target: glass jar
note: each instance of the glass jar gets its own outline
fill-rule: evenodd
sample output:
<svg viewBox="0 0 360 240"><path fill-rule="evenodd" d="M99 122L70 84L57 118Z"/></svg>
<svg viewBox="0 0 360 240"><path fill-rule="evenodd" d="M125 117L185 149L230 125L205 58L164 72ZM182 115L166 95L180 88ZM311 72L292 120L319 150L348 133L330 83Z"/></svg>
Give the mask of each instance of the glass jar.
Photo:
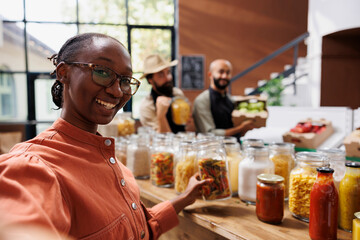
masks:
<svg viewBox="0 0 360 240"><path fill-rule="evenodd" d="M202 187L202 195L204 200L212 200L227 199L231 197L231 188L229 178L228 164L227 162L225 149L221 141L213 140L205 140L197 142L198 153L197 154L197 160L199 171L200 179L210 179L214 180L209 184Z"/></svg>
<svg viewBox="0 0 360 240"><path fill-rule="evenodd" d="M115 140L115 155L118 160L124 165L127 166L127 147L129 142L127 138L123 137L116 137Z"/></svg>
<svg viewBox="0 0 360 240"><path fill-rule="evenodd" d="M177 193L181 193L184 192L188 184L189 180L198 170L197 166L196 157L197 152L192 141L182 141L179 145L179 149L178 153L175 158L176 159L175 176L175 189Z"/></svg>
<svg viewBox="0 0 360 240"><path fill-rule="evenodd" d="M172 118L173 122L178 125L186 125L187 121L188 121L191 114L190 105L188 99L184 97L178 96L173 98L172 99L171 104Z"/></svg>
<svg viewBox="0 0 360 240"><path fill-rule="evenodd" d="M244 152L247 147L256 146L264 146L264 141L261 139L245 139L243 140L242 141L242 145L241 143L242 149Z"/></svg>
<svg viewBox="0 0 360 240"><path fill-rule="evenodd" d="M257 176L262 173L267 173L274 174L274 166L273 162L269 158L269 151L268 147L264 146L254 146L248 147L245 151L245 158L239 163L238 184L238 194L241 200L246 203L255 205L256 199L256 194Z"/></svg>
<svg viewBox="0 0 360 240"><path fill-rule="evenodd" d="M130 142L127 148L127 166L132 172L135 178L140 179L148 179L150 176L150 159L151 155L149 143L149 135L144 134L140 136L141 135L136 135L134 134L130 136Z"/></svg>
<svg viewBox="0 0 360 240"><path fill-rule="evenodd" d="M299 152L295 154L296 163L296 167L290 172L289 195L289 210L294 217L306 222L310 221L309 220L310 208L310 192L313 185L316 180L317 174L316 167L328 167L329 165L324 154L313 152Z"/></svg>
<svg viewBox="0 0 360 240"><path fill-rule="evenodd" d="M354 215L352 231L352 240L359 240L360 238L360 212L356 212Z"/></svg>
<svg viewBox="0 0 360 240"><path fill-rule="evenodd" d="M275 168L275 174L278 175L282 176L284 178L285 192L285 198L287 201L289 194L289 182L290 172L293 168L295 164L294 155L294 149L295 145L291 143L273 143L269 145L270 153L270 158L274 164Z"/></svg>
<svg viewBox="0 0 360 240"><path fill-rule="evenodd" d="M333 176L334 170L331 168L325 167L317 168L317 177L315 182L312 187L310 194L310 204L309 227L309 234L311 239L322 239L337 240L338 213L338 193L333 180Z"/></svg>
<svg viewBox="0 0 360 240"><path fill-rule="evenodd" d="M227 157L227 159L229 167L229 175L231 184L232 196L237 195L238 187L238 167L240 162L243 158L240 148L240 144L237 142L224 142L225 149Z"/></svg>
<svg viewBox="0 0 360 240"><path fill-rule="evenodd" d="M339 227L346 231L352 231L352 222L354 217L354 213L360 211L360 163L354 162L349 162L345 164L346 168L345 176L341 181L339 187Z"/></svg>
<svg viewBox="0 0 360 240"><path fill-rule="evenodd" d="M345 176L346 166L345 168L346 158L346 154L344 150L333 148L325 148L317 150L317 151L326 155L329 161L330 165L331 168L335 170L333 176L335 185L339 191L339 186L340 182L343 178Z"/></svg>
<svg viewBox="0 0 360 240"><path fill-rule="evenodd" d="M125 136L130 135L135 133L135 122L133 118L132 120L132 113L130 112L123 112L118 114L117 114L114 120L117 122L118 136Z"/></svg>
<svg viewBox="0 0 360 240"><path fill-rule="evenodd" d="M154 137L153 141L151 154L150 177L152 184L156 186L163 187L172 187L174 183L174 177L173 173L174 167L174 152L173 154L171 135L162 134L158 134Z"/></svg>
<svg viewBox="0 0 360 240"><path fill-rule="evenodd" d="M269 223L273 224L277 224L281 223L283 218L284 212L284 197L285 191L284 182L284 178L281 176L273 174L261 174L257 176L256 197L256 214L259 220Z"/></svg>

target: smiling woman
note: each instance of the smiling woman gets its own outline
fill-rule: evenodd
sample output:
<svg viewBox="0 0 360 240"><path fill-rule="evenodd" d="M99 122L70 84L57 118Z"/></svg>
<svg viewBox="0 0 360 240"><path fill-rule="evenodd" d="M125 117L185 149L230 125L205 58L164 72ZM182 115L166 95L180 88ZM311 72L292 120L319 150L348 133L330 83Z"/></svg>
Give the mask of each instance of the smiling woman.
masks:
<svg viewBox="0 0 360 240"><path fill-rule="evenodd" d="M119 41L106 35L95 33L87 33L72 37L63 45L59 52L51 58L56 67L56 79L51 91L55 103L61 110L61 116L47 129L31 140L16 145L8 154L0 155L0 216L6 215L6 225L22 224L41 225L60 237L64 234L79 239L156 239L162 234L178 224L177 214L186 206L193 203L199 195L199 190L209 180L199 180L193 176L185 192L172 200L163 202L147 210L141 201L139 188L131 171L115 158L115 139L101 136L97 131L98 124L107 124L135 93L139 84L132 76L132 67L128 51Z"/></svg>

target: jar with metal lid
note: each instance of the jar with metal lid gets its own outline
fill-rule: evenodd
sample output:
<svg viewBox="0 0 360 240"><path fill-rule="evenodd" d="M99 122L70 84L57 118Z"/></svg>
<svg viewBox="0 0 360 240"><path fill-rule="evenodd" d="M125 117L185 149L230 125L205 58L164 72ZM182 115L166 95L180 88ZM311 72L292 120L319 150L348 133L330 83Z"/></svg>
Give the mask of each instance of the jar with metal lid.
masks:
<svg viewBox="0 0 360 240"><path fill-rule="evenodd" d="M126 166L127 164L127 147L129 142L127 138L123 137L115 137L115 155L118 160L124 165Z"/></svg>
<svg viewBox="0 0 360 240"><path fill-rule="evenodd" d="M360 238L360 212L356 212L354 215L352 230L352 240L359 240Z"/></svg>
<svg viewBox="0 0 360 240"><path fill-rule="evenodd" d="M258 146L264 146L264 141L261 139L243 139L242 142L241 147L242 145L242 149L244 152L247 147Z"/></svg>
<svg viewBox="0 0 360 240"><path fill-rule="evenodd" d="M152 184L157 186L164 187L172 187L174 183L174 177L173 173L174 167L174 155L172 147L172 135L166 134L158 134L154 137L153 141L151 154L150 177Z"/></svg>
<svg viewBox="0 0 360 240"><path fill-rule="evenodd" d="M339 187L339 227L346 231L352 231L352 222L354 217L354 213L360 211L360 163L356 162L349 162L345 164L346 168L345 176L341 181Z"/></svg>
<svg viewBox="0 0 360 240"><path fill-rule="evenodd" d="M285 192L285 197L286 201L288 199L289 191L289 182L290 172L293 168L295 166L294 153L294 149L295 145L291 143L271 143L269 146L270 154L270 158L274 164L275 168L275 174L278 175L282 176L284 178Z"/></svg>
<svg viewBox="0 0 360 240"><path fill-rule="evenodd" d="M315 182L312 187L310 194L310 204L309 227L309 234L311 239L322 239L337 240L338 214L338 193L333 180L333 176L334 170L328 167L318 167L317 170L317 177Z"/></svg>
<svg viewBox="0 0 360 240"><path fill-rule="evenodd" d="M189 180L198 170L197 166L196 157L197 152L194 146L194 142L192 141L181 141L179 145L179 150L175 158L176 165L175 166L175 189L177 193L181 193L184 192L188 184Z"/></svg>
<svg viewBox="0 0 360 240"><path fill-rule="evenodd" d="M221 141L213 140L203 140L197 142L198 153L197 154L197 160L200 178L201 180L206 179L212 179L213 181L209 184L203 186L202 190L203 200L212 200L227 199L231 197L231 188L229 178L228 164L227 162L225 149Z"/></svg>
<svg viewBox="0 0 360 240"><path fill-rule="evenodd" d="M241 200L246 203L255 205L256 201L256 195L257 175L264 173L274 174L274 166L273 162L269 158L269 151L268 147L264 146L254 146L248 147L245 151L245 158L239 163L238 184L238 194Z"/></svg>
<svg viewBox="0 0 360 240"><path fill-rule="evenodd" d="M295 168L290 172L289 195L289 210L294 217L306 222L310 221L309 220L310 208L310 195L311 189L313 185L316 180L317 174L316 167L329 167L328 160L327 162L326 156L320 153L312 152L298 152L295 156L296 164Z"/></svg>
<svg viewBox="0 0 360 240"><path fill-rule="evenodd" d="M172 98L171 105L172 119L175 124L180 125L186 125L187 122L191 114L190 104L187 98L181 96L177 96L177 97Z"/></svg>
<svg viewBox="0 0 360 240"><path fill-rule="evenodd" d="M346 167L345 168L346 158L346 154L344 150L333 148L321 148L323 149L319 149L316 151L326 155L329 161L330 165L331 168L335 170L333 176L335 185L339 190L339 185L341 180L342 180L345 175Z"/></svg>
<svg viewBox="0 0 360 240"><path fill-rule="evenodd" d="M283 218L284 212L284 178L281 176L273 174L261 174L257 176L256 199L256 214L259 220L269 223L273 224L277 224L281 223Z"/></svg>
<svg viewBox="0 0 360 240"><path fill-rule="evenodd" d="M235 142L231 141L229 142L224 142L225 149L227 157L227 159L229 167L229 175L231 184L231 188L233 196L237 195L238 187L238 168L240 161L244 158L240 149L240 145L237 141Z"/></svg>
<svg viewBox="0 0 360 240"><path fill-rule="evenodd" d="M134 134L130 136L130 142L127 148L127 166L132 172L135 178L140 179L148 179L150 176L150 159L151 155L149 143L150 136L146 134L140 135L136 135Z"/></svg>

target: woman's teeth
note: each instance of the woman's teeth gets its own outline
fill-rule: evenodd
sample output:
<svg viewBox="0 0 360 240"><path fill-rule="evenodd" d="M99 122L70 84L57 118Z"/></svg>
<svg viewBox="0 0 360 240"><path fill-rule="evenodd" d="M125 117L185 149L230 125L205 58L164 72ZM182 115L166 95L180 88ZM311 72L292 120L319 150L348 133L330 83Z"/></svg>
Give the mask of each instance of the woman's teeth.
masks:
<svg viewBox="0 0 360 240"><path fill-rule="evenodd" d="M96 99L96 102L100 104L106 108L107 109L112 109L117 105L114 104L110 104L112 103L105 102L99 99Z"/></svg>

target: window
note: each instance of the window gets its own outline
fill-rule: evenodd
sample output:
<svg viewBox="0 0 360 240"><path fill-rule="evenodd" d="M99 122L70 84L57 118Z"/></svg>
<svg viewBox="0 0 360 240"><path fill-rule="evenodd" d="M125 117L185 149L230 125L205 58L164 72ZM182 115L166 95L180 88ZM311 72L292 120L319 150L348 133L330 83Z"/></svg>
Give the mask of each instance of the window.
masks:
<svg viewBox="0 0 360 240"><path fill-rule="evenodd" d="M60 110L55 110L51 99L50 88L54 80L48 74L54 70L54 66L47 58L60 50L62 44L69 38L79 33L92 32L104 33L116 38L128 48L132 58L134 77L141 76L143 59L150 53L159 53L170 60L175 59L175 0L101 0L97 1L83 0L13 0L0 2L0 16L3 20L2 28L3 40L0 46L0 66L9 66L5 70L1 68L0 77L0 121L19 121L35 123L34 130L39 123L44 129L44 124L50 125L59 115ZM134 119L139 117L138 111L140 100L149 93L151 87L143 80L140 89L124 108L125 111L132 111ZM33 135L37 134L35 129Z"/></svg>

